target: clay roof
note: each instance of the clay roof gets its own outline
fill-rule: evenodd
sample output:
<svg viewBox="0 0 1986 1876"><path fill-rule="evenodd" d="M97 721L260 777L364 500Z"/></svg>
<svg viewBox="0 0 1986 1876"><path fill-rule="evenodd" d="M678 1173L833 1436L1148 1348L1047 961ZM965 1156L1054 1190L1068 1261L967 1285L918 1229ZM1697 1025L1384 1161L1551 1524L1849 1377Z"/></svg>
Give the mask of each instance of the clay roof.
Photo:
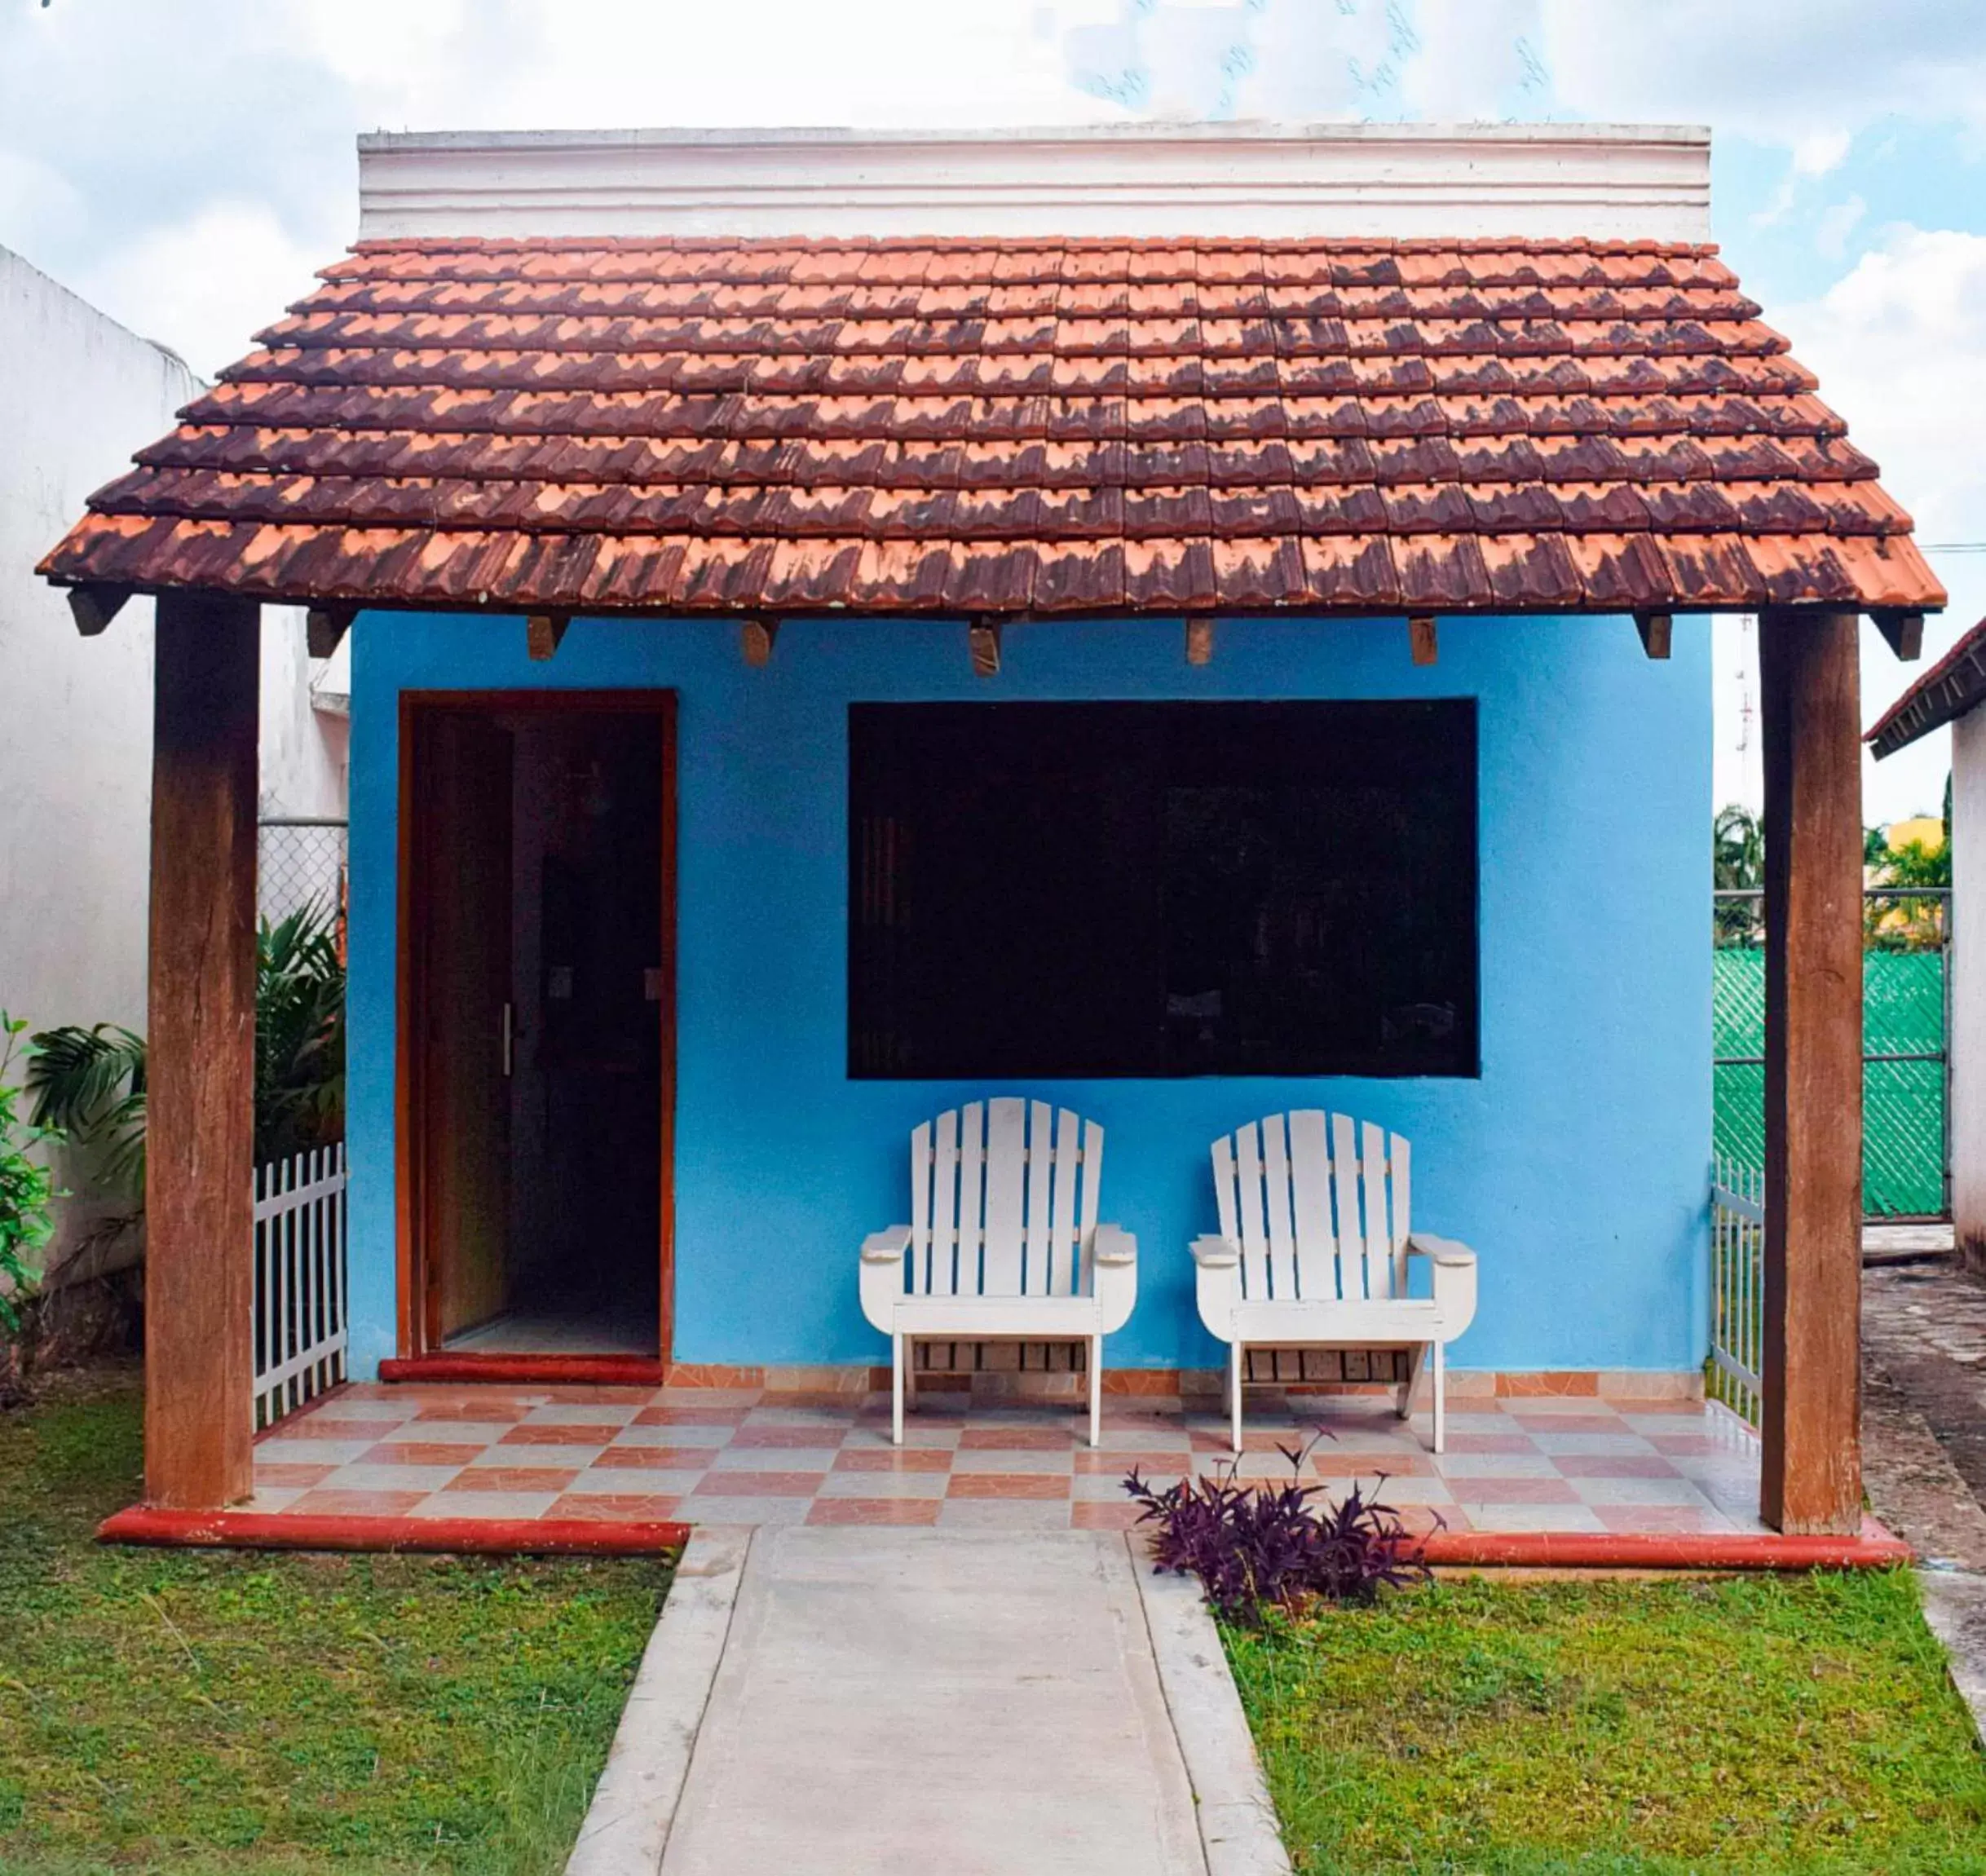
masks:
<svg viewBox="0 0 1986 1876"><path fill-rule="evenodd" d="M215 588L273 599L568 610L1055 611L1293 607L1368 611L1703 609L1809 603L1916 610L1945 598L1875 471L1711 247L1644 241L545 240L363 243L113 483L42 566L57 581Z"/></svg>
<svg viewBox="0 0 1986 1876"><path fill-rule="evenodd" d="M1986 619L1966 633L1944 656L1920 675L1865 735L1878 758L1891 754L1940 726L1965 715L1986 697Z"/></svg>

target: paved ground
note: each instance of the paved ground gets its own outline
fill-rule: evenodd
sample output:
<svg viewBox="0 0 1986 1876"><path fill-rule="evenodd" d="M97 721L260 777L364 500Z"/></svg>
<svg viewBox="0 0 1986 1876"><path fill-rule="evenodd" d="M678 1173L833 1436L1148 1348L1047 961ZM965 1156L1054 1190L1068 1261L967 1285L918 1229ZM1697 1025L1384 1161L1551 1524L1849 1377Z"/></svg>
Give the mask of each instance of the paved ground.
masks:
<svg viewBox="0 0 1986 1876"><path fill-rule="evenodd" d="M1865 1270L1863 1313L1865 1363L1873 1430L1896 1428L1898 1403L1913 1411L1934 1437L1975 1500L1986 1500L1986 1283L1948 1261ZM1913 1504L1905 1520L1922 1519L1933 1507ZM1970 1559L1976 1567L1986 1568L1986 1547ZM1940 1481L1939 1490L1948 1492L1948 1481ZM1907 1422L1897 1432L1908 1436Z"/></svg>
<svg viewBox="0 0 1986 1876"><path fill-rule="evenodd" d="M784 1528L757 1536L661 1867L664 1876L732 1876L746 1870L1066 1872L1073 1876L1189 1876L1204 1870L1189 1785L1162 1693L1129 1556L1121 1537L1066 1532L1031 1535Z"/></svg>
<svg viewBox="0 0 1986 1876"><path fill-rule="evenodd" d="M1000 1402L933 1393L909 1421L904 1448L890 1446L887 1395L808 1396L744 1389L352 1386L280 1424L256 1446L254 1512L363 1516L683 1520L706 1525L870 1525L1006 1530L1123 1529L1136 1515L1120 1485L1133 1465L1161 1481L1225 1465L1230 1456L1225 1424L1213 1401L1114 1397L1106 1401L1103 1447L1088 1448L1083 1415L1070 1404ZM1758 1530L1756 1443L1726 1414L1686 1401L1615 1403L1591 1397L1472 1398L1451 1404L1447 1453L1432 1454L1426 1415L1403 1425L1383 1399L1307 1396L1282 1400L1266 1392L1251 1398L1245 1477L1287 1477L1278 1446L1304 1444L1322 1427L1304 1475L1338 1487L1388 1473L1385 1495L1411 1526L1462 1531L1684 1534Z"/></svg>

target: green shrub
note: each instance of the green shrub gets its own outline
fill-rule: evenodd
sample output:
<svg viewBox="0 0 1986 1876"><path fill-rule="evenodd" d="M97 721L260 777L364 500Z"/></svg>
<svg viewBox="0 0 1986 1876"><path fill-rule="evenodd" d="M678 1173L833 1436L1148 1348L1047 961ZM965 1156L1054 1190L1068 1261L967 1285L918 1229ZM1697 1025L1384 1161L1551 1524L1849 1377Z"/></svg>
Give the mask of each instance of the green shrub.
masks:
<svg viewBox="0 0 1986 1876"><path fill-rule="evenodd" d="M53 1235L52 1202L56 1195L49 1169L32 1156L31 1149L61 1137L55 1130L20 1119L18 1105L23 1091L11 1083L8 1077L26 1022L0 1009L0 1326L11 1335L20 1329L20 1305L38 1282L38 1273L29 1258Z"/></svg>

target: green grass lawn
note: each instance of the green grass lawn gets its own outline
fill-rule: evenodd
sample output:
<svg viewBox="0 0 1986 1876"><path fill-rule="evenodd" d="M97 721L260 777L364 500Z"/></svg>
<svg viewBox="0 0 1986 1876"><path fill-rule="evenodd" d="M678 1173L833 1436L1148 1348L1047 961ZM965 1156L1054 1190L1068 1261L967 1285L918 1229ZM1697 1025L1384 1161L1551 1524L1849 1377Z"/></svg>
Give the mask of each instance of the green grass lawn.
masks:
<svg viewBox="0 0 1986 1876"><path fill-rule="evenodd" d="M1905 1573L1666 1582L1445 1580L1381 1605L1227 1635L1229 1650L1297 1869L1306 1876L1386 1871L1499 1876L1674 1876L1679 1872L1880 1872L1975 1876L1986 1871L1986 1768Z"/></svg>
<svg viewBox="0 0 1986 1876"><path fill-rule="evenodd" d="M175 1876L435 1871L480 1876L533 1876L563 1865L668 1582L667 1565L648 1560L499 1560L328 1557L115 1549L90 1542L95 1521L136 1496L140 1457L139 1384L129 1375L71 1388L24 1412L0 1414L0 1872L37 1876L170 1870Z"/></svg>

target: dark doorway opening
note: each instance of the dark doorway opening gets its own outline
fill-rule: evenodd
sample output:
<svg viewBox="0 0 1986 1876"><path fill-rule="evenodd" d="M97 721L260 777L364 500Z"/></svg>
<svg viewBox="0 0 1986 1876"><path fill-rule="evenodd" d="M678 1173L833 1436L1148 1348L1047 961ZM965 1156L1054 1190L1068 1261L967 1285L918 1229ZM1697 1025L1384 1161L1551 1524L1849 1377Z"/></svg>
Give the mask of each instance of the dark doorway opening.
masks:
<svg viewBox="0 0 1986 1876"><path fill-rule="evenodd" d="M582 699L568 695L409 700L409 853L404 932L409 978L409 1229L410 1340L420 1351L488 1357L664 1356L669 1296L669 1129L673 1075L672 726L667 697Z"/></svg>

